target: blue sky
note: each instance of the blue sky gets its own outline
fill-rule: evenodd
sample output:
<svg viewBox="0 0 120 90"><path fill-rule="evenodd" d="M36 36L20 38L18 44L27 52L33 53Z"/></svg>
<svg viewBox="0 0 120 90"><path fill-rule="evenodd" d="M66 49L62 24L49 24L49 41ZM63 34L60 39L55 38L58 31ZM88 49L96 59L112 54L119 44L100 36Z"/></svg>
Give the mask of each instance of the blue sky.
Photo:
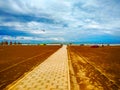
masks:
<svg viewBox="0 0 120 90"><path fill-rule="evenodd" d="M28 42L89 42L93 43L95 42L100 43L98 42L105 43L103 42L112 43L120 43L120 0L59 0L9 0L0 0L0 41L5 40L11 41L11 40L15 41Z"/></svg>

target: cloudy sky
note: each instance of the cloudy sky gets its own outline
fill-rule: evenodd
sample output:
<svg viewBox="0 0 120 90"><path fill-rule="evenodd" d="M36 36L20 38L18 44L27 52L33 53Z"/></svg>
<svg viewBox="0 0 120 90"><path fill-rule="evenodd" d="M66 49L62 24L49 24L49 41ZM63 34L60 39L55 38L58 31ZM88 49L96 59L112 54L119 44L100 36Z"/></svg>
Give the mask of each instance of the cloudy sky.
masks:
<svg viewBox="0 0 120 90"><path fill-rule="evenodd" d="M0 40L9 40L25 42L94 42L101 43L105 42L110 43L120 43L120 0L0 0Z"/></svg>

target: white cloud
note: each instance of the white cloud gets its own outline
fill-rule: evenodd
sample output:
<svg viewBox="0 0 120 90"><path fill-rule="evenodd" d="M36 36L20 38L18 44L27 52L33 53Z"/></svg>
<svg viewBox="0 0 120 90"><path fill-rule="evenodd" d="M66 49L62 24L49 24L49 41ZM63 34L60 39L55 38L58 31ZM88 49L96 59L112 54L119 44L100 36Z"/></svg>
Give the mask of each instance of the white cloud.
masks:
<svg viewBox="0 0 120 90"><path fill-rule="evenodd" d="M97 24L91 24L89 25L88 25L84 28L90 28L94 29L94 28L98 29L102 27Z"/></svg>
<svg viewBox="0 0 120 90"><path fill-rule="evenodd" d="M15 41L19 40L18 41L30 40L34 40L38 41L47 40L60 41L64 41L64 38L59 37L55 37L47 38L49 37L44 38L34 37L30 36L32 37L28 36L30 37L24 36L17 36L17 37L5 35L4 36L0 36L0 40L9 40L7 41L12 40L17 40Z"/></svg>
<svg viewBox="0 0 120 90"><path fill-rule="evenodd" d="M7 12L22 15L26 15L36 17L39 19L39 17L42 17L54 20L55 22L56 23L42 22L32 20L27 22L21 22L14 20L16 21L8 22L1 22L6 18L4 17L0 18L0 26L4 26L11 27L16 30L24 31L38 36L38 35L42 35L46 37L47 38L48 37L54 40L63 40L59 38L62 37L64 38L62 39L68 39L69 37L69 35L74 36L76 35L76 32L79 32L78 35L79 33L78 37L79 37L84 34L88 35L91 34L108 34L112 35L113 33L114 35L120 30L116 30L116 28L120 28L120 17L117 17L117 14L120 14L119 9L118 11L118 6L115 6L115 4L109 3L111 5L107 5L105 1L103 0L100 1L96 0L60 0L62 1L56 0L6 0L9 2L7 3L3 0L1 0L0 3L0 8ZM47 30L44 32L41 30L43 29ZM66 24L66 27L64 27L64 24ZM112 0L109 2L113 2ZM113 14L115 15L110 15ZM10 17L5 17L8 18Z"/></svg>
<svg viewBox="0 0 120 90"><path fill-rule="evenodd" d="M16 39L11 36L4 35L6 36L0 36L0 39L3 40L13 40Z"/></svg>
<svg viewBox="0 0 120 90"><path fill-rule="evenodd" d="M46 33L42 31L44 29L50 31L53 29L56 29L56 30L62 28L61 27L61 25L50 24L44 23L33 21L29 22L6 22L2 23L1 21L0 26L12 27L13 29L22 31L31 32L33 31L33 33L36 33L36 31L43 33ZM55 30L54 30L54 31L55 31Z"/></svg>

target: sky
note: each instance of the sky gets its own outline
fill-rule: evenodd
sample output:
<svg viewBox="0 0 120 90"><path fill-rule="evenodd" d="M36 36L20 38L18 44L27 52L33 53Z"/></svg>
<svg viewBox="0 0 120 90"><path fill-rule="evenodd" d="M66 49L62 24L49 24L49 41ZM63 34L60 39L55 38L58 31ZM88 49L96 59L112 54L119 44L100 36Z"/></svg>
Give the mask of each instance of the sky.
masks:
<svg viewBox="0 0 120 90"><path fill-rule="evenodd" d="M0 41L5 41L3 40L12 41L17 41L33 43L38 43L42 42L46 43L53 42L71 42L76 43L74 42L81 43L87 43L85 42L94 43L120 43L120 0L0 0Z"/></svg>

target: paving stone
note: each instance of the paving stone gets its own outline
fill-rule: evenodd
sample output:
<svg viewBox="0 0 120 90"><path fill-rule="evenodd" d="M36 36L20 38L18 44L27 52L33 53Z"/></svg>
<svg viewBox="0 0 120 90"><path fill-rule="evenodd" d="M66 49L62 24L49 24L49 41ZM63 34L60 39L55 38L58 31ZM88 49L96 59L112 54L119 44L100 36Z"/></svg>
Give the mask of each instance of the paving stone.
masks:
<svg viewBox="0 0 120 90"><path fill-rule="evenodd" d="M69 82L69 75L68 77L69 73L68 62L66 46L64 46L61 48L47 59L37 67L30 72L24 77L20 80L16 82L16 83L9 86L8 90L70 90L69 87L70 85L69 84L70 80Z"/></svg>

